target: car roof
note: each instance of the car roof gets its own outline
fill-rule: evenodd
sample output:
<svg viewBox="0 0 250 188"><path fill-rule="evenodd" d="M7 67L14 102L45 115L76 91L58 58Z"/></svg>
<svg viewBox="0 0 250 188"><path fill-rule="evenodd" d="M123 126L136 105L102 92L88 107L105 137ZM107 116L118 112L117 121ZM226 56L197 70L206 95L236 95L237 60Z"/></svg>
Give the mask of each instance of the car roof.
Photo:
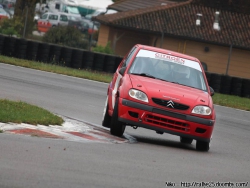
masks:
<svg viewBox="0 0 250 188"><path fill-rule="evenodd" d="M150 46L146 45L139 44L135 45L137 46L141 49L150 50L150 51L154 51L166 54L169 54L183 58L195 61L200 62L197 58L192 56L177 52L161 48L157 47Z"/></svg>

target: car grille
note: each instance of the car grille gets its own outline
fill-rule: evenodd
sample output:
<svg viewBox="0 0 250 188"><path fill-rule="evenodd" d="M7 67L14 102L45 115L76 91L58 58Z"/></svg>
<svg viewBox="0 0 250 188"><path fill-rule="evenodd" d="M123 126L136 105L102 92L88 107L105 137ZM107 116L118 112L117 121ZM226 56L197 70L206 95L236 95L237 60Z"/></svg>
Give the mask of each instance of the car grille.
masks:
<svg viewBox="0 0 250 188"><path fill-rule="evenodd" d="M185 110L189 109L189 106L174 102L171 100L165 100L156 98L152 98L152 101L157 104L165 107L168 108L176 109L181 110Z"/></svg>
<svg viewBox="0 0 250 188"><path fill-rule="evenodd" d="M184 132L189 132L190 128L189 124L178 121L172 120L166 118L158 117L160 116L151 115L147 114L149 115L146 115L145 120L146 121L153 124L158 125L169 128L177 130L186 131Z"/></svg>

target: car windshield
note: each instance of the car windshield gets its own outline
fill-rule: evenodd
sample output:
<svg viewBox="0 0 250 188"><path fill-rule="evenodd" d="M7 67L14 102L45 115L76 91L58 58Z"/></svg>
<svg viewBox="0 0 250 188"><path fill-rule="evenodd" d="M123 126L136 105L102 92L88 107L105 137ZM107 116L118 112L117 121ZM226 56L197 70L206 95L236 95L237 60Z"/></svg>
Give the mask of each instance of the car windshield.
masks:
<svg viewBox="0 0 250 188"><path fill-rule="evenodd" d="M140 50L133 62L130 68L128 73L137 75L142 76L146 76L155 79L163 80L164 81L187 86L199 89L205 91L207 91L206 83L199 63L195 61L190 60L174 56L155 52L146 50Z"/></svg>
<svg viewBox="0 0 250 188"><path fill-rule="evenodd" d="M77 7L71 6L68 5L67 8L68 13L75 14L80 14L80 13Z"/></svg>

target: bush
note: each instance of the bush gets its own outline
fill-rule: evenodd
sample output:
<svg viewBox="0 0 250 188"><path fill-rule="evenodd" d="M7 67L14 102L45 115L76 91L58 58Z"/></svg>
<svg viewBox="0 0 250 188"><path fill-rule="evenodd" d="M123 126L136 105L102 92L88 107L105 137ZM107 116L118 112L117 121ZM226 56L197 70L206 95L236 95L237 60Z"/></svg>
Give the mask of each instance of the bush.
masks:
<svg viewBox="0 0 250 188"><path fill-rule="evenodd" d="M78 30L73 27L69 26L59 26L51 28L49 31L47 31L43 37L43 42L51 43L71 47L85 49L89 48L88 47L88 42L84 40L84 35Z"/></svg>
<svg viewBox="0 0 250 188"><path fill-rule="evenodd" d="M98 52L108 54L114 54L114 53L111 47L110 43L109 41L105 47L101 46L97 46L93 48L94 53L95 52Z"/></svg>
<svg viewBox="0 0 250 188"><path fill-rule="evenodd" d="M20 18L16 17L15 18L9 19L2 19L0 22L0 33L11 36L17 35L16 36L20 37L24 26L23 27L23 23L22 23Z"/></svg>

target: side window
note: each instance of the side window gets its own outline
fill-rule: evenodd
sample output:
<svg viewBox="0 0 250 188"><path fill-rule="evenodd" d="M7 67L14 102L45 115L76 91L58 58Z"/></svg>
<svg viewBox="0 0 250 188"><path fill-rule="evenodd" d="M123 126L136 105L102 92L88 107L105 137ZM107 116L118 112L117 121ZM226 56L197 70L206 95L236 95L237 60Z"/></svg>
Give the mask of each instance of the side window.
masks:
<svg viewBox="0 0 250 188"><path fill-rule="evenodd" d="M60 9L60 4L56 3L55 5L55 9L61 10Z"/></svg>
<svg viewBox="0 0 250 188"><path fill-rule="evenodd" d="M130 52L127 57L124 61L122 67L120 68L124 67L128 67L127 66L132 58L136 50L136 47L134 47Z"/></svg>
<svg viewBox="0 0 250 188"><path fill-rule="evenodd" d="M60 21L66 21L64 22L68 21L68 20L67 16L63 15L60 16Z"/></svg>
<svg viewBox="0 0 250 188"><path fill-rule="evenodd" d="M56 15L49 15L49 20L57 20L58 18L58 16Z"/></svg>
<svg viewBox="0 0 250 188"><path fill-rule="evenodd" d="M47 19L48 15L49 14L45 14L41 16L43 17L40 19Z"/></svg>

